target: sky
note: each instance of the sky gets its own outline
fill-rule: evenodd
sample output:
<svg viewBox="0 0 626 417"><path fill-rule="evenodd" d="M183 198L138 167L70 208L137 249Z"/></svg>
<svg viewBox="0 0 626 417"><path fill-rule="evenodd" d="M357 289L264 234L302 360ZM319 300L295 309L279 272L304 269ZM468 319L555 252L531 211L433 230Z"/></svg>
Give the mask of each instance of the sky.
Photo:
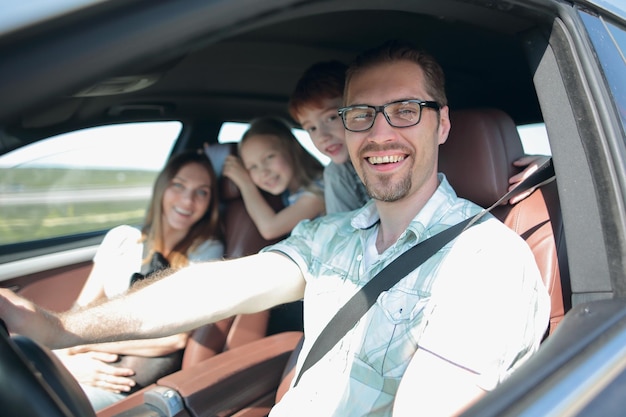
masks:
<svg viewBox="0 0 626 417"><path fill-rule="evenodd" d="M94 4L107 0L28 0L24 1L6 0L0 0L0 33L9 32L25 24L46 19L51 16L63 14L74 9L77 9L89 4Z"/></svg>
<svg viewBox="0 0 626 417"><path fill-rule="evenodd" d="M179 122L167 122L163 123L143 123L107 126L106 128L95 128L58 136L46 140L40 141L0 156L0 167L59 166L103 168L133 168L143 170L160 170L164 165L165 161L171 150L174 140L179 134L181 127Z"/></svg>

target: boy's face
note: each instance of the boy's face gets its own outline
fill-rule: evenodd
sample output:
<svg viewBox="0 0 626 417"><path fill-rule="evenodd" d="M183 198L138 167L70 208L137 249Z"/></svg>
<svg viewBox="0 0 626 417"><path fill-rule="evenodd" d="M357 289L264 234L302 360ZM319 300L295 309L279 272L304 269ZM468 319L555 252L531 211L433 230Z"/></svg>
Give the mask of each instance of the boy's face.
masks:
<svg viewBox="0 0 626 417"><path fill-rule="evenodd" d="M321 107L305 107L300 110L298 123L299 122L303 129L307 131L317 149L332 160L335 164L344 164L348 159L348 152L345 145L345 130L340 118L337 113L337 109L342 106L342 98L339 97L331 99L323 99Z"/></svg>

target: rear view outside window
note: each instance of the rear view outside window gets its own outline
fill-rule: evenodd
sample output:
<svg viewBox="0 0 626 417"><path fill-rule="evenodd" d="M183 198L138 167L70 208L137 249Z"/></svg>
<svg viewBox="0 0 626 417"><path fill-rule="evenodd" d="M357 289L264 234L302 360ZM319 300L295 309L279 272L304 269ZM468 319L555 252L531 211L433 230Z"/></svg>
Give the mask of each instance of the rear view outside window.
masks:
<svg viewBox="0 0 626 417"><path fill-rule="evenodd" d="M611 92L622 123L622 128L626 133L626 29L615 25L601 18L597 18L583 11L579 11L580 15L588 30L589 35L594 45L596 54L603 69L605 77ZM616 5L611 7L617 7L617 2Z"/></svg>
<svg viewBox="0 0 626 417"><path fill-rule="evenodd" d="M248 123L232 122L227 122L223 124L218 136L219 143L239 142L241 138L250 125ZM324 165L326 165L330 162L330 158L320 152L313 144L307 132L298 128L292 128L291 130L296 138L302 145L306 149Z"/></svg>
<svg viewBox="0 0 626 417"><path fill-rule="evenodd" d="M544 123L537 123L535 124L521 125L517 127L525 154L530 155L544 155L551 156L551 151L546 128Z"/></svg>
<svg viewBox="0 0 626 417"><path fill-rule="evenodd" d="M517 126L525 153L529 155L551 155L545 124L541 123L535 124ZM229 122L223 124L218 136L219 143L240 142L241 138L249 126L247 123ZM323 154L315 147L306 131L293 127L292 131L303 147L320 160L322 164L326 165L330 162L330 158Z"/></svg>
<svg viewBox="0 0 626 417"><path fill-rule="evenodd" d="M120 224L141 224L147 208L155 178L164 165L179 134L182 126L179 122L152 122L115 125L93 128L53 137L0 156L0 198L2 209L0 220L0 245L16 243L109 229Z"/></svg>

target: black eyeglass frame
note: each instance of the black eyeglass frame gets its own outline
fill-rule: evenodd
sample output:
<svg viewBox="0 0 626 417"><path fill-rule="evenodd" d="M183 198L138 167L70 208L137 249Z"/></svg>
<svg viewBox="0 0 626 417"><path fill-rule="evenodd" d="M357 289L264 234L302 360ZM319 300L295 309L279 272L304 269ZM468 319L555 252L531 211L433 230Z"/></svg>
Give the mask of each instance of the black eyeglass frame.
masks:
<svg viewBox="0 0 626 417"><path fill-rule="evenodd" d="M384 104L380 106L366 105L356 105L343 107L338 109L338 113L346 130L353 132L363 132L371 129L375 122L376 117L378 113L382 113L389 125L396 128L405 128L417 125L421 121L422 111L423 107L435 109L438 113L441 108L440 104L435 101L427 101L416 99L409 99L407 100L400 100ZM399 103L415 103L419 104L419 114L415 123L404 126L397 126L393 124L385 110L389 106ZM353 109L360 109L370 108L375 111L374 115L371 120L371 124L365 129L354 130L347 127L345 117L346 112Z"/></svg>

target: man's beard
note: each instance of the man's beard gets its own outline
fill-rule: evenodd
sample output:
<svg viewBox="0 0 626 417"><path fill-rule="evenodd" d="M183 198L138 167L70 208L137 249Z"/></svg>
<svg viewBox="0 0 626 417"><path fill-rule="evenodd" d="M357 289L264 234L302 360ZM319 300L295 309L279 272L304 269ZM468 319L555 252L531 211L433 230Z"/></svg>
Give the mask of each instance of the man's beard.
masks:
<svg viewBox="0 0 626 417"><path fill-rule="evenodd" d="M362 180L365 186L367 194L373 199L385 202L393 202L401 199L408 195L412 186L413 181L411 175L412 171L410 168L399 181L393 182L394 174L390 174L369 172L366 168L367 162L363 156L370 152L388 151L410 156L412 150L407 147L395 145L381 146L373 144L367 144L361 149L359 153L361 164L361 172ZM410 162L405 159L403 163Z"/></svg>
<svg viewBox="0 0 626 417"><path fill-rule="evenodd" d="M391 181L391 176L380 175L377 180L378 185L374 186L365 175L364 182L368 195L373 199L385 202L393 202L401 199L408 195L412 185L412 180L409 175L405 176L402 180L394 184Z"/></svg>

